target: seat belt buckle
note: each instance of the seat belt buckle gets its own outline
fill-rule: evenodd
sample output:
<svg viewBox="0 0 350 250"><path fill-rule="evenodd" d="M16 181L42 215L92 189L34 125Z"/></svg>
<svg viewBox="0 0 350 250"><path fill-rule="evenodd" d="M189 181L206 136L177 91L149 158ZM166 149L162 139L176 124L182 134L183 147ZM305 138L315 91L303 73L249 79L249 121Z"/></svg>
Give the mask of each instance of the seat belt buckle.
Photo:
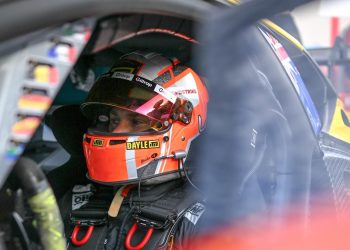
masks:
<svg viewBox="0 0 350 250"><path fill-rule="evenodd" d="M93 232L95 226L98 226L106 224L108 219L106 211L97 210L93 211L81 209L81 210L72 211L70 215L70 220L71 224L75 225L71 236L71 241L73 245L78 246L82 246L86 244L89 240ZM85 234L84 236L81 236L82 232L80 235L81 239L78 239L78 235L81 229L86 229Z"/></svg>
<svg viewBox="0 0 350 250"><path fill-rule="evenodd" d="M107 212L105 211L92 211L76 210L78 211L73 211L70 215L70 220L71 224L75 225L84 226L98 226L106 224L108 220Z"/></svg>
<svg viewBox="0 0 350 250"><path fill-rule="evenodd" d="M133 217L137 224L141 225L145 227L157 229L157 230L161 229L165 229L175 223L177 217L177 213L156 213L159 212L159 211L148 208L139 208L134 214L133 212Z"/></svg>

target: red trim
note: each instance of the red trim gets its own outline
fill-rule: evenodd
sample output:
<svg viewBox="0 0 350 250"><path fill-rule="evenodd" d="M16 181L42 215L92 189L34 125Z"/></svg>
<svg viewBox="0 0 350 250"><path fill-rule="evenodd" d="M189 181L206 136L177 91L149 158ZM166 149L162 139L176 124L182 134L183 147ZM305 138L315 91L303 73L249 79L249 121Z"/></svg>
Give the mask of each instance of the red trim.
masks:
<svg viewBox="0 0 350 250"><path fill-rule="evenodd" d="M194 72L189 68L185 69L184 71L177 75L169 81L165 83L164 83L163 87L166 88L170 87L172 85L180 79L183 78L183 77L191 72Z"/></svg>
<svg viewBox="0 0 350 250"><path fill-rule="evenodd" d="M173 61L173 65L176 65L181 63L181 61L177 58L173 58L172 63Z"/></svg>
<svg viewBox="0 0 350 250"><path fill-rule="evenodd" d="M135 246L131 246L131 239L138 227L138 225L139 224L135 223L134 224L130 229L127 234L125 241L125 246L127 250L141 250L148 242L152 234L154 229L149 227L146 233L146 234L142 240L139 244Z"/></svg>
<svg viewBox="0 0 350 250"><path fill-rule="evenodd" d="M76 225L74 228L74 229L71 236L71 242L76 246L81 246L87 243L91 236L94 228L94 226L92 225L89 226L84 237L80 240L77 239L78 235L79 232L81 227L80 225Z"/></svg>
<svg viewBox="0 0 350 250"><path fill-rule="evenodd" d="M175 32L170 30L164 29L150 28L148 29L140 30L136 32L130 33L124 36L117 39L115 39L110 43L106 45L95 48L94 48L93 52L97 52L99 51L110 47L110 44L115 44L136 36L140 35L154 32L157 33L166 33L181 38L190 42L198 44L199 42L195 39L188 36L184 34Z"/></svg>
<svg viewBox="0 0 350 250"><path fill-rule="evenodd" d="M161 70L159 71L157 75L160 76L166 72L167 71L172 69L173 65L171 64L165 67Z"/></svg>
<svg viewBox="0 0 350 250"><path fill-rule="evenodd" d="M340 23L339 22L339 18L337 17L332 17L331 20L331 38L330 43L331 41L331 45L332 47L335 43L336 37L338 36L339 32Z"/></svg>
<svg viewBox="0 0 350 250"><path fill-rule="evenodd" d="M289 57L285 49L283 48L285 47L280 46L282 47L277 48L276 50L277 54L281 61L285 60L285 59L289 58Z"/></svg>
<svg viewBox="0 0 350 250"><path fill-rule="evenodd" d="M139 75L141 72L144 66L144 63L139 62L141 65L136 74L137 75Z"/></svg>
<svg viewBox="0 0 350 250"><path fill-rule="evenodd" d="M75 48L74 47L70 47L69 52L69 60L70 62L74 62L75 61L77 56L77 52Z"/></svg>
<svg viewBox="0 0 350 250"><path fill-rule="evenodd" d="M91 31L89 30L87 30L84 35L84 39L87 43L88 42L91 36Z"/></svg>
<svg viewBox="0 0 350 250"><path fill-rule="evenodd" d="M125 187L124 188L121 193L121 196L126 197L128 196L128 194L133 187L135 187L135 185L129 185Z"/></svg>
<svg viewBox="0 0 350 250"><path fill-rule="evenodd" d="M49 66L49 82L52 84L57 84L58 82L59 74L57 68Z"/></svg>

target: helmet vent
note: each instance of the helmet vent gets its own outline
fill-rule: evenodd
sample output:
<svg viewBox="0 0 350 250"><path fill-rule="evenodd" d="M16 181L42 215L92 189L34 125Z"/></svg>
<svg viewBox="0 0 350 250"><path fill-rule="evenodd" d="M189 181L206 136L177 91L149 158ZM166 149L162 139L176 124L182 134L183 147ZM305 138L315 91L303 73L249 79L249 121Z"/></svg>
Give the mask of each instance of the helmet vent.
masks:
<svg viewBox="0 0 350 250"><path fill-rule="evenodd" d="M88 144L89 143L91 142L91 138L86 137L85 140Z"/></svg>
<svg viewBox="0 0 350 250"><path fill-rule="evenodd" d="M109 143L109 145L114 145L126 143L126 140L110 140Z"/></svg>

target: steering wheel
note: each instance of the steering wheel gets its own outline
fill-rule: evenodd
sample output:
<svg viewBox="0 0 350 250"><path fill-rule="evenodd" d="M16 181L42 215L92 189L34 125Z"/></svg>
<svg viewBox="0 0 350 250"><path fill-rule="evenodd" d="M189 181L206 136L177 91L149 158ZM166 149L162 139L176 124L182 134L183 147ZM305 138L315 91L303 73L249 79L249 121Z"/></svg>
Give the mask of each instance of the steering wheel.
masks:
<svg viewBox="0 0 350 250"><path fill-rule="evenodd" d="M64 229L62 220L56 200L52 190L44 174L36 163L30 159L21 157L14 167L14 171L17 176L21 186L26 194L28 203L36 221L36 226L43 249L47 250L56 249L66 249L66 244L64 234Z"/></svg>

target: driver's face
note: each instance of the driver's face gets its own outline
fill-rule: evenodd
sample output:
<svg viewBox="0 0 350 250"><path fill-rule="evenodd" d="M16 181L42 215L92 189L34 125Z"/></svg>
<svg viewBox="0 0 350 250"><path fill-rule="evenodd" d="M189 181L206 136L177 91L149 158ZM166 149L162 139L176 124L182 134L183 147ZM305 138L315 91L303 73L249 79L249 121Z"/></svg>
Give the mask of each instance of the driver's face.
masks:
<svg viewBox="0 0 350 250"><path fill-rule="evenodd" d="M141 115L124 110L116 109L115 109L110 112L109 123L109 131L115 133L139 132L145 131L151 128L150 124L150 120L145 117Z"/></svg>

